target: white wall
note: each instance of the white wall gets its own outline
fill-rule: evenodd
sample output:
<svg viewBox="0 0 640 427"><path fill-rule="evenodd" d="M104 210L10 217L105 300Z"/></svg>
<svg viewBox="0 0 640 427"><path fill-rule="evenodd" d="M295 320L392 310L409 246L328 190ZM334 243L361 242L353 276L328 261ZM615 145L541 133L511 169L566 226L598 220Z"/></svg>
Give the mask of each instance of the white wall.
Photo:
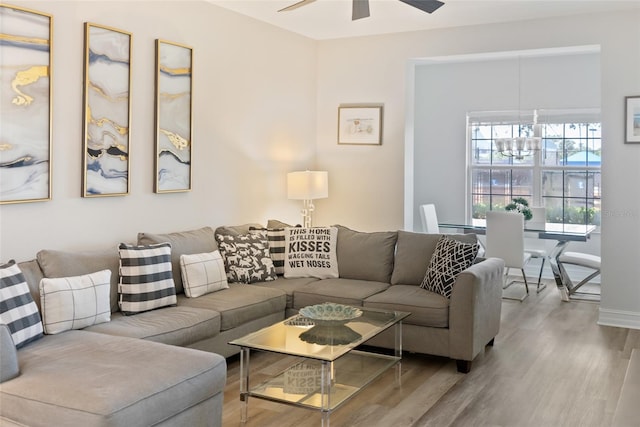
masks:
<svg viewBox="0 0 640 427"><path fill-rule="evenodd" d="M318 70L318 166L329 171L331 179L330 197L322 206L318 203L318 222L338 222L364 229L392 229L405 227L404 188L414 181L412 175L404 182L405 116L407 102L406 87L413 84L412 73L407 71L409 63L418 58L591 45L599 45L601 49L601 98L603 141L607 149L603 156L602 280L603 284L600 323L640 328L640 273L638 235L640 228L640 198L634 198L640 178L640 146L624 144L623 124L624 96L640 94L640 11L629 11L622 13L586 15L512 23L326 41L319 43ZM379 147L362 147L340 146L336 145L336 111L339 104L358 102L385 103L383 145ZM446 164L464 174L464 163L459 159L453 159ZM438 197L456 197L445 184ZM440 180L436 174L429 179Z"/></svg>
<svg viewBox="0 0 640 427"><path fill-rule="evenodd" d="M108 247L122 241L135 241L137 232L165 232L246 222L266 223L268 218L296 221L299 217L299 203L286 200L286 172L313 167L315 158L316 42L203 2L31 1L14 1L10 3L52 14L54 22L53 61L53 201L0 206L0 261L32 259L39 249L87 249ZM131 192L124 197L81 198L83 88L83 25L86 21L125 30L133 34L132 63L132 107L130 167ZM185 193L154 194L154 44L156 37L192 46L194 50L193 135L193 190Z"/></svg>

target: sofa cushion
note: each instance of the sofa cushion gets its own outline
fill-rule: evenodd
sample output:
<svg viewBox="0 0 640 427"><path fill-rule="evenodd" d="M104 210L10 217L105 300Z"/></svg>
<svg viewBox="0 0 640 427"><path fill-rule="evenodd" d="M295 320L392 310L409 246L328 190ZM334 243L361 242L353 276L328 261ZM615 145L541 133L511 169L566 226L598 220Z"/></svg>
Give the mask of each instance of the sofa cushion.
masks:
<svg viewBox="0 0 640 427"><path fill-rule="evenodd" d="M214 232L211 227L202 227L202 228L186 231L167 233L169 234L138 233L137 239L138 245L149 245L167 242L171 244L171 257L173 277L177 294L183 292L183 286L180 267L180 255L187 254L209 253L218 249L215 238Z"/></svg>
<svg viewBox="0 0 640 427"><path fill-rule="evenodd" d="M277 280L268 282L259 282L253 285L256 286L261 286L278 289L284 291L286 294L287 301L286 308L293 308L293 295L296 290L301 289L314 282L318 281L319 279L310 277L298 278L290 278L290 279L279 276Z"/></svg>
<svg viewBox="0 0 640 427"><path fill-rule="evenodd" d="M368 233L355 231L343 226L335 225L338 229L337 242L337 258L340 278L367 280L389 283L393 270L395 249L397 238L397 232L372 232Z"/></svg>
<svg viewBox="0 0 640 427"><path fill-rule="evenodd" d="M17 264L24 276L28 285L31 294L34 301L40 310L40 302L39 285L41 280L44 276L37 259L27 261L21 262ZM117 307L117 300L113 299L116 303L116 309Z"/></svg>
<svg viewBox="0 0 640 427"><path fill-rule="evenodd" d="M7 325L10 329L13 342L16 348L20 348L42 337L43 333L43 329L39 312L37 306L33 300L24 276L14 260L4 265L0 265L0 323Z"/></svg>
<svg viewBox="0 0 640 427"><path fill-rule="evenodd" d="M110 294L110 270L104 270L86 275L63 278L42 278L40 285L40 290L42 313L42 322L45 334L54 334L73 329L81 329L96 324L110 321L111 313L109 302Z"/></svg>
<svg viewBox="0 0 640 427"><path fill-rule="evenodd" d="M470 244L457 241L446 236L442 236L437 245L434 253L431 258L427 272L420 286L429 291L435 292L448 298L450 298L457 276L463 271L472 265L477 255L479 248L477 243Z"/></svg>
<svg viewBox="0 0 640 427"><path fill-rule="evenodd" d="M273 263L270 257L268 243L266 234L249 234L240 235L229 235L217 234L216 237L220 252L224 260L228 283L238 282L248 284L261 281L268 281L277 279Z"/></svg>
<svg viewBox="0 0 640 427"><path fill-rule="evenodd" d="M386 289L390 286L388 283L338 278L340 279L326 279L317 281L309 284L294 291L294 309L300 309L306 306L318 304L326 302L332 302L354 306L362 306L362 301L367 298Z"/></svg>
<svg viewBox="0 0 640 427"><path fill-rule="evenodd" d="M220 314L214 311L182 306L163 308L138 314L134 316L127 316L120 313L113 313L111 322L96 325L86 328L85 331L97 332L112 335L143 339L172 345L187 346L199 341L218 335L220 330Z"/></svg>
<svg viewBox="0 0 640 427"><path fill-rule="evenodd" d="M196 298L187 298L179 295L179 305L211 310L220 313L221 319L220 331L231 329L257 319L276 313L284 313L286 305L286 295L284 291L263 286L256 286L237 283L231 283L228 288Z"/></svg>
<svg viewBox="0 0 640 427"><path fill-rule="evenodd" d="M339 274L336 251L338 229L334 227L314 227L310 228L294 227L287 227L285 231L285 256L284 277L289 278L305 277L328 278L337 278Z"/></svg>
<svg viewBox="0 0 640 427"><path fill-rule="evenodd" d="M139 427L164 424L174 416L207 400L223 391L226 380L226 362L221 355L182 347L164 345L143 340L74 330L53 336L48 336L20 350L21 375L2 384L0 391L0 416L24 425L37 426L114 426Z"/></svg>
<svg viewBox="0 0 640 427"><path fill-rule="evenodd" d="M227 225L228 226L220 226L215 229L215 235L228 235L235 236L249 234L251 228L263 228L263 225L256 223L248 223L244 224L231 226ZM278 228L276 227L268 227L271 228Z"/></svg>
<svg viewBox="0 0 640 427"><path fill-rule="evenodd" d="M222 289L228 288L227 278L224 265L224 261L219 251L217 250L211 253L195 254L190 255L184 254L180 256L180 264L185 296L193 298Z"/></svg>
<svg viewBox="0 0 640 427"><path fill-rule="evenodd" d="M391 277L391 284L420 285L425 275L431 259L441 235L442 234L428 234L403 231L398 231L398 238L393 273ZM477 243L477 238L475 234L450 234L448 236L456 240L467 243Z"/></svg>
<svg viewBox="0 0 640 427"><path fill-rule="evenodd" d="M120 309L124 314L134 314L176 304L176 292L172 273L171 252L171 245L167 243L145 246L135 246L122 243L119 247L120 267L119 299Z"/></svg>
<svg viewBox="0 0 640 427"><path fill-rule="evenodd" d="M363 306L367 308L374 308L388 310L394 310L410 312L413 313L403 321L403 323L429 327L447 328L449 324L449 300L441 295L434 293L413 285L394 285L384 291L369 297L364 300Z"/></svg>
<svg viewBox="0 0 640 427"><path fill-rule="evenodd" d="M117 245L108 249L91 251L70 251L42 250L37 253L37 260L45 277L52 278L57 278L79 276L106 269L111 271L110 284L111 282L110 299L111 312L119 311L118 297L119 263L118 250Z"/></svg>

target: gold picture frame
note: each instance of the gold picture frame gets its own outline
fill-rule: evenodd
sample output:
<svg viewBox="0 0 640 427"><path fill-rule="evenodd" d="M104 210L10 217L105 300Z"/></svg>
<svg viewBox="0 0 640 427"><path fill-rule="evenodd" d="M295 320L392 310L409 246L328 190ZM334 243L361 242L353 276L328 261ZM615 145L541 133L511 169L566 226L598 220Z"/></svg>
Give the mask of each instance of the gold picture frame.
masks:
<svg viewBox="0 0 640 427"><path fill-rule="evenodd" d="M122 196L130 193L130 143L131 99L130 95L131 81L131 55L132 37L131 33L110 27L85 22L84 83L83 157L82 197Z"/></svg>
<svg viewBox="0 0 640 427"><path fill-rule="evenodd" d="M156 146L155 155L155 169L154 191L158 193L165 193L191 191L192 185L192 112L193 64L193 49L189 46L164 40L156 39L156 62L155 125L156 129L155 142Z"/></svg>
<svg viewBox="0 0 640 427"><path fill-rule="evenodd" d="M25 8L2 4L0 8L0 37L3 53L0 69L0 120L2 127L0 134L0 204L9 204L52 200L52 105L53 93L52 89L53 39L53 15Z"/></svg>

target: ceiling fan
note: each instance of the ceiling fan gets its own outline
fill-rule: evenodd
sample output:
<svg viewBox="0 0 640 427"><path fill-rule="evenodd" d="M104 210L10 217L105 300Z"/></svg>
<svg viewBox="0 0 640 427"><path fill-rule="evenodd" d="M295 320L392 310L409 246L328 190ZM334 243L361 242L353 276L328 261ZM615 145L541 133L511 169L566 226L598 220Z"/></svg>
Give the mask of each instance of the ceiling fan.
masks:
<svg viewBox="0 0 640 427"><path fill-rule="evenodd" d="M443 2L436 0L398 0L428 13L432 13L444 4ZM369 0L352 0L352 20L356 20L370 16L369 5ZM289 6L279 10L278 12L293 10L317 1L315 0L302 0Z"/></svg>

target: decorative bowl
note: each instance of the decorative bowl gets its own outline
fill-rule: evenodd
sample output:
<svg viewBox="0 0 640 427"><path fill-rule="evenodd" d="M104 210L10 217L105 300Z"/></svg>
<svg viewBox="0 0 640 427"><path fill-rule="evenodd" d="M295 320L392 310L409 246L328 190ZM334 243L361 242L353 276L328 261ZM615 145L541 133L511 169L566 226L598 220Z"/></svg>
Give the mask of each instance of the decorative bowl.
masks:
<svg viewBox="0 0 640 427"><path fill-rule="evenodd" d="M300 309L299 313L305 317L312 320L317 324L340 324L356 318L362 316L362 311L355 307L339 304L326 302L328 303L325 303L308 306Z"/></svg>

